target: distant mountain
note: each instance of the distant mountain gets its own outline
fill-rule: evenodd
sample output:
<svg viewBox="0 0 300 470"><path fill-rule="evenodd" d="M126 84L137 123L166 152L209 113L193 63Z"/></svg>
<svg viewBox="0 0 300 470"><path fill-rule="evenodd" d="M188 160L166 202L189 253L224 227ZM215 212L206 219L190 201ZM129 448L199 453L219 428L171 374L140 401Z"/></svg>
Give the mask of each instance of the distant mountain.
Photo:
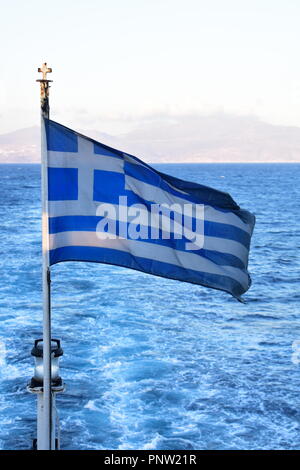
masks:
<svg viewBox="0 0 300 470"><path fill-rule="evenodd" d="M29 128L22 129L6 134L0 135L0 163L25 163L40 162L40 131L38 127L31 127Z"/></svg>
<svg viewBox="0 0 300 470"><path fill-rule="evenodd" d="M147 161L158 162L266 162L300 162L300 128L294 127L277 126L265 123L253 117L240 117L222 114L209 116L184 116L160 122L149 124L125 135L120 139L124 147L136 154L144 157Z"/></svg>
<svg viewBox="0 0 300 470"><path fill-rule="evenodd" d="M217 114L209 116L189 115L177 117L155 116L129 133L117 136L113 136L93 130L78 131L106 144L133 154L149 162L266 162L300 162L300 128L267 124L253 117L241 117L222 114ZM0 163L33 162L39 162L40 158L39 127L31 127L6 134L0 135Z"/></svg>

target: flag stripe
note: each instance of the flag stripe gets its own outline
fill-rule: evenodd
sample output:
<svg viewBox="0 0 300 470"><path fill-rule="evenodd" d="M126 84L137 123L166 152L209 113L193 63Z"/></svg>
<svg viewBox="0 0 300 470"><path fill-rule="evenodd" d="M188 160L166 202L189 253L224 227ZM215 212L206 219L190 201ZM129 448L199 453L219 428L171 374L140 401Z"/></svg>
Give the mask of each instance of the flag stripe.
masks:
<svg viewBox="0 0 300 470"><path fill-rule="evenodd" d="M58 217L49 217L49 233L57 233L63 231L95 231L98 223L103 218L99 216L62 216ZM210 222L208 221L204 221L204 235L208 237L213 237L220 238L220 243L222 243L222 239L232 240L242 244L245 248L249 249L250 241L249 235L235 227L229 225ZM156 224L155 220L151 220L150 213L146 211L142 225L147 227L160 228L159 217ZM126 218L122 216L122 211L119 210L120 206L115 205L115 212L118 220L122 222L127 222ZM181 229L183 225L174 222L175 225L174 230L171 222L171 233L182 233ZM194 228L196 222L193 217L192 222ZM164 217L167 223L168 218ZM135 225L132 221L131 224Z"/></svg>
<svg viewBox="0 0 300 470"><path fill-rule="evenodd" d="M131 253L134 256L139 256L163 262L177 266L185 267L192 270L227 276L231 277L241 284L244 288L248 288L249 284L249 278L248 274L237 268L229 266L219 266L197 254L189 252L184 252L165 246L155 245L155 251L152 246L146 242L138 240L122 239L110 239L102 240L98 238L96 232L61 232L54 235L50 235L50 249L54 249L72 245L77 246L95 246L114 249Z"/></svg>
<svg viewBox="0 0 300 470"><path fill-rule="evenodd" d="M244 293L245 289L239 282L228 276L196 271L167 263L139 256L134 256L130 253L112 249L100 247L80 246L75 245L57 248L50 251L50 260L52 265L64 261L88 261L97 262L126 267L132 269L171 279L198 284L220 290L226 291L238 298Z"/></svg>
<svg viewBox="0 0 300 470"><path fill-rule="evenodd" d="M83 152L77 153L62 152L58 152L48 151L49 159L49 167L59 167L71 168L85 161L86 165L93 165L93 169L96 170L97 169L105 171L109 171L117 173L124 173L123 166L123 161L119 158L117 159L111 156L103 156L97 155L85 157Z"/></svg>
<svg viewBox="0 0 300 470"><path fill-rule="evenodd" d="M204 244L202 253L209 252L213 252L219 255L218 259L222 259L223 255L228 261L230 258L235 261L233 265L239 267L243 268L247 268L248 262L247 250L240 244L234 241L212 237L207 237L207 235L204 239ZM147 240L148 243L156 242L156 240ZM52 234L53 238L59 232ZM80 231L77 227L75 231ZM89 231L88 228L84 231ZM159 245L160 240L157 241Z"/></svg>
<svg viewBox="0 0 300 470"><path fill-rule="evenodd" d="M75 218L73 217L55 218L58 219L54 223L53 218L49 220L51 228L49 232L53 234L61 232L76 231L88 231L95 232L97 224L101 218L97 217L88 217L83 223L80 215L73 220L69 220ZM234 254L213 250L209 250L203 247L201 250L201 255L220 265L228 266L232 265L241 269L246 269L247 267L243 261ZM166 239L160 238L156 239L150 238L141 240L143 241L164 246L170 246L170 242L172 247L178 250L186 251L186 244L191 241L184 237L181 239L175 239L171 235L171 243L170 239ZM116 233L120 235L119 221L117 221L117 229ZM200 249L196 249L191 252L199 252ZM126 231L128 234L128 227L126 224ZM205 239L205 246L207 246L207 239Z"/></svg>
<svg viewBox="0 0 300 470"><path fill-rule="evenodd" d="M76 216L67 216L65 217L49 218L50 223L49 232L53 234L65 231L89 231L96 230L96 226L99 221L97 216L86 217ZM203 248L211 251L215 251L232 255L240 259L243 265L247 267L248 255L248 250L243 245L236 241L223 238L219 238L216 236L210 236L206 235L204 238L204 244ZM120 219L122 222L122 215Z"/></svg>

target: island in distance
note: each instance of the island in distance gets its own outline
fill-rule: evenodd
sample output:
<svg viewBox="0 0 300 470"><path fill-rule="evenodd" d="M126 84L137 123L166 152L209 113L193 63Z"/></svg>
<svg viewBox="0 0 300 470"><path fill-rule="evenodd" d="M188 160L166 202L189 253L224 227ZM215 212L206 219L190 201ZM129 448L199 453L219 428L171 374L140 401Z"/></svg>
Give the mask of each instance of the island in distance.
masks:
<svg viewBox="0 0 300 470"><path fill-rule="evenodd" d="M282 163L300 163L300 128L291 126L283 126L268 124L252 116L237 116L221 113L210 115L184 115L180 116L154 115L145 120L133 130L125 134L114 136L92 130L84 130L78 129L79 132L105 144L132 154L149 163ZM40 163L40 129L36 126L0 135L0 163ZM65 126L74 127L71 122L65 122Z"/></svg>

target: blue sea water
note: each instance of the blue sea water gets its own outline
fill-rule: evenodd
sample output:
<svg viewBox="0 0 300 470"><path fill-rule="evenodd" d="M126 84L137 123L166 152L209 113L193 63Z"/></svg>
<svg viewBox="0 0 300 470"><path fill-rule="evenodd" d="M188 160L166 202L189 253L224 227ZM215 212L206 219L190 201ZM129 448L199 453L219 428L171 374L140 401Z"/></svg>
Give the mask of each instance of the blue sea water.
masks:
<svg viewBox="0 0 300 470"><path fill-rule="evenodd" d="M156 277L118 267L91 263L63 263L52 267L53 336L62 339L64 354L61 364L61 374L68 388L57 400L61 423L61 448L69 449L300 449L300 352L299 302L300 188L300 164L184 164L157 166L161 171L229 192L241 206L255 213L257 220L252 242L249 269L254 283L245 296L246 304L241 304L225 293L190 284ZM40 199L40 168L36 165L0 165L0 248L1 252L0 315L0 449L29 449L36 434L36 398L25 390L33 371L33 358L29 355L34 340L42 335Z"/></svg>

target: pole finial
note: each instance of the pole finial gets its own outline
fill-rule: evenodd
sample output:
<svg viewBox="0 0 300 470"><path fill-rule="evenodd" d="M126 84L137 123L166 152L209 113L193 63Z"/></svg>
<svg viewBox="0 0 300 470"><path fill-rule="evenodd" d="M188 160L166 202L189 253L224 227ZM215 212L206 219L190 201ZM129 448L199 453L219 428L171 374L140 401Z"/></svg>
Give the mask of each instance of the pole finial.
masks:
<svg viewBox="0 0 300 470"><path fill-rule="evenodd" d="M47 62L43 63L42 67L38 68L38 72L39 72L43 74L43 78L41 79L35 80L40 83L40 90L41 108L42 116L49 119L49 96L50 82L52 82L52 80L48 80L47 78L47 74L52 72L52 68L47 67Z"/></svg>
<svg viewBox="0 0 300 470"><path fill-rule="evenodd" d="M38 68L38 72L42 73L43 74L43 78L41 79L46 80L47 80L47 73L52 73L52 68L47 67L47 63L45 63L47 62L43 63L42 67Z"/></svg>

